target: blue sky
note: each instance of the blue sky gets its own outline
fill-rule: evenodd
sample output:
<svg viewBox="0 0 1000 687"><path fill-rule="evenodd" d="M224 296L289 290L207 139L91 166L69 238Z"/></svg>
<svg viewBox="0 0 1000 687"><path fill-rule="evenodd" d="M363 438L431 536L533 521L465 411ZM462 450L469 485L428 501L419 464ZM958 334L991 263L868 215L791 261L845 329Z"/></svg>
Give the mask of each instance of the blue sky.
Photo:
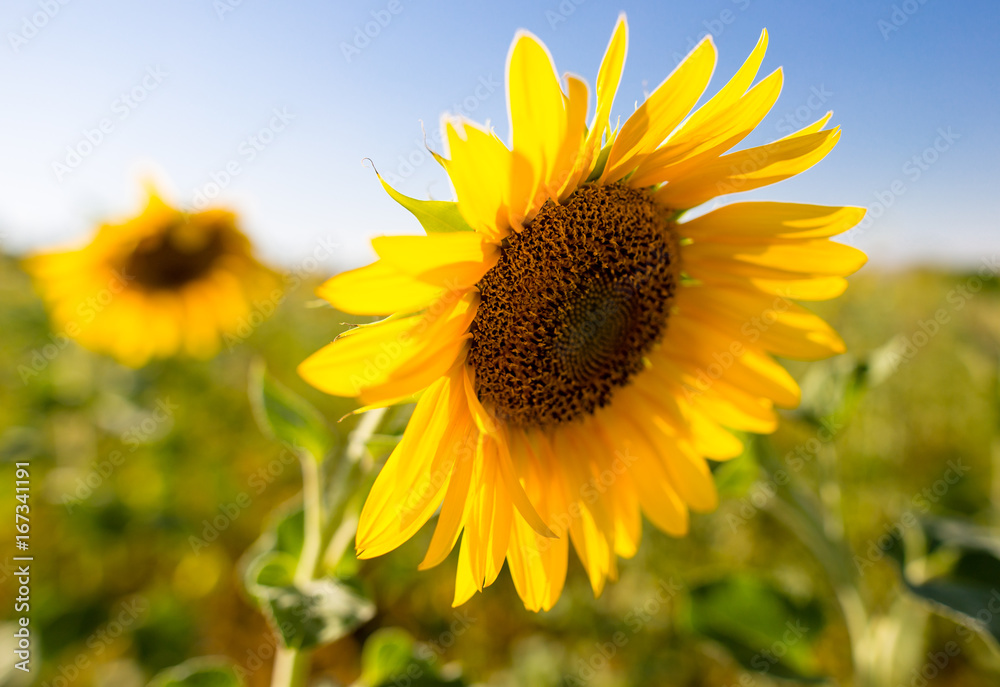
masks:
<svg viewBox="0 0 1000 687"><path fill-rule="evenodd" d="M0 10L0 81L6 102L0 113L0 241L11 252L84 239L97 220L122 217L141 207L143 176L154 176L174 201L190 206L205 202L213 181L224 187L216 201L240 211L246 230L270 259L293 265L321 242L335 241L341 251L326 272L368 260L370 236L419 230L415 222L385 195L363 160L368 157L408 195L446 199L452 193L442 170L423 152L421 120L435 148L440 114L456 108L508 135L503 75L508 46L517 28L530 29L548 45L560 73L573 71L592 83L616 18L624 10L630 22L630 50L614 113L624 118L705 32L712 32L720 56L709 94L723 84L747 55L765 26L772 36L762 75L783 65L785 85L774 111L744 145L763 144L832 110L845 135L832 155L802 176L745 196L771 199L871 206L872 219L844 240L869 251L875 264L970 264L1000 251L1000 126L1000 4L994 0L855 1L727 0L648 2L589 0L517 0L500 3L415 0L348 2L237 0L6 0Z"/></svg>

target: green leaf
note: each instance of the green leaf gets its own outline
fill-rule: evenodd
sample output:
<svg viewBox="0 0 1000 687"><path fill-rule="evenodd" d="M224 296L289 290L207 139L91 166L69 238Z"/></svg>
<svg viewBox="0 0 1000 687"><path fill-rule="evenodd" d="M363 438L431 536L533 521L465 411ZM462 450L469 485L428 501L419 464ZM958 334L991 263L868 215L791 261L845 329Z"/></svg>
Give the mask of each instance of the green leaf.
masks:
<svg viewBox="0 0 1000 687"><path fill-rule="evenodd" d="M362 672L361 681L368 685L377 685L403 674L411 661L414 645L413 639L405 630L398 628L383 628L372 634L365 643L361 656Z"/></svg>
<svg viewBox="0 0 1000 687"><path fill-rule="evenodd" d="M593 171L586 180L586 183L593 182L600 178L604 171L613 143L613 141L608 141L600 151L595 163Z"/></svg>
<svg viewBox="0 0 1000 687"><path fill-rule="evenodd" d="M244 558L243 580L246 590L256 600L285 646L293 648L307 648L335 641L351 632L374 615L375 608L369 599L341 579L326 578L303 584L294 582L303 540L303 512L300 504L280 510Z"/></svg>
<svg viewBox="0 0 1000 687"><path fill-rule="evenodd" d="M409 197L397 191L390 186L379 175L379 179L387 193L395 200L414 215L428 234L435 233L463 231L474 231L460 214L456 202L421 200Z"/></svg>
<svg viewBox="0 0 1000 687"><path fill-rule="evenodd" d="M909 591L938 614L947 617L979 633L985 641L996 649L1000 649L1000 613L993 610L1000 607L1000 593L996 584L1000 577L1000 540L994 532L960 520L939 518L922 521L920 529L904 539L901 569L903 581ZM911 574L912 570L932 570L932 575L918 580Z"/></svg>
<svg viewBox="0 0 1000 687"><path fill-rule="evenodd" d="M814 363L809 366L801 382L802 398L800 406L792 413L816 426L822 426L823 419L835 417L844 421L850 418L856 410L860 400L869 387L869 365L867 360L858 360L850 355L841 355L831 359Z"/></svg>
<svg viewBox="0 0 1000 687"><path fill-rule="evenodd" d="M414 687L463 687L468 683L459 675L444 676L434 660L433 654L427 647L417 644L405 630L398 628L384 628L372 634L366 642L362 652L362 674L359 683L371 687L387 687L404 684Z"/></svg>
<svg viewBox="0 0 1000 687"><path fill-rule="evenodd" d="M230 664L225 659L210 657L202 657L193 659L164 671L155 676L148 687L241 687L243 683L237 676Z"/></svg>
<svg viewBox="0 0 1000 687"><path fill-rule="evenodd" d="M262 361L256 360L251 366L249 378L249 395L254 415L263 432L280 441L307 452L318 460L323 459L335 444L335 436L320 412L307 401L276 381L268 374Z"/></svg>
<svg viewBox="0 0 1000 687"><path fill-rule="evenodd" d="M249 566L245 577L247 589L257 597L266 601L269 595L269 588L280 588L294 585L294 575L297 562L295 557L287 553L276 551L268 551L252 561Z"/></svg>
<svg viewBox="0 0 1000 687"><path fill-rule="evenodd" d="M761 472L752 450L752 444L748 442L743 454L733 459L724 462L713 464L713 474L720 500L729 500L742 498L759 479Z"/></svg>
<svg viewBox="0 0 1000 687"><path fill-rule="evenodd" d="M353 632L357 627L371 619L375 613L374 603L343 584L332 579L321 579L304 584L271 589L268 607L274 624L284 645L291 648L305 649L333 642Z"/></svg>
<svg viewBox="0 0 1000 687"><path fill-rule="evenodd" d="M814 600L802 602L792 598L770 583L751 575L735 575L695 587L690 594L690 624L696 632L721 644L746 669L782 678L808 682L818 682L824 679L814 672L815 660L813 645L825 622L819 603Z"/></svg>

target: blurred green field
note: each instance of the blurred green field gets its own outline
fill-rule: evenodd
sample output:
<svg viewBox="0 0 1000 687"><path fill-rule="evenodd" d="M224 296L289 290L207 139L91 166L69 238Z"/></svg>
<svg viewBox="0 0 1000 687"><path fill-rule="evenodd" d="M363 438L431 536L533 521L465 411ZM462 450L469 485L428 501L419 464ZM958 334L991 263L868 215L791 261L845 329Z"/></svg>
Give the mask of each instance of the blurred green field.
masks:
<svg viewBox="0 0 1000 687"><path fill-rule="evenodd" d="M458 610L451 608L456 551L446 563L427 573L415 570L430 539L430 527L391 555L354 565L378 609L374 619L316 655L314 673L348 685L359 675L361 645L380 627L403 627L443 664L456 662L469 682L500 686L769 685L790 664L800 676L829 676L840 686L855 683L847 628L828 575L806 537L797 537L767 491L784 464L829 513L841 513L865 607L893 619L871 633L880 642L903 629L909 653L890 685L921 685L911 674L939 654L947 657L928 684L971 686L1000 684L1000 659L986 640L927 608L902 590L897 543L879 543L895 527L909 545L920 528L909 519L942 516L987 528L1000 528L1000 289L994 276L917 269L892 273L867 269L854 278L845 297L815 307L844 335L850 354L818 364L789 364L805 391L804 408L788 413L775 436L749 441L746 455L718 469L723 505L715 514L694 516L690 537L676 541L646 525L639 555L620 564L621 578L594 601L584 572L572 557L566 591L553 611L538 616L524 610L505 571L493 586ZM0 259L0 452L5 468L0 490L3 526L0 604L11 618L15 592L9 559L13 554L13 461L32 461L32 620L39 685L139 686L157 672L194 656L223 655L242 668L249 685L268 685L274 642L265 620L239 586L239 562L274 509L296 496L301 484L298 464L282 446L260 433L246 397L250 361L262 356L274 376L315 404L342 435L354 420L337 421L352 405L310 389L294 374L297 363L333 338L347 318L317 306L310 282L291 291L274 316L210 362L166 361L135 371L50 336L44 308L14 258ZM758 587L779 590L805 624L780 652L739 657L729 612L770 613ZM932 557L913 560L906 554L910 580L931 579L950 562ZM18 685L7 628L0 636L0 682ZM838 540L840 519L823 520L825 536Z"/></svg>

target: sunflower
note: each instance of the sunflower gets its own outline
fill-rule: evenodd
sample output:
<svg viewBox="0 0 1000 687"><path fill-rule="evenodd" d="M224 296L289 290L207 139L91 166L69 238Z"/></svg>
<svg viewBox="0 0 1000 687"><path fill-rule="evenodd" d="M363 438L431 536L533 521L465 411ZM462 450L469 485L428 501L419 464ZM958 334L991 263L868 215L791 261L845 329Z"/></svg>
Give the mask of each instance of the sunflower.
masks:
<svg viewBox="0 0 1000 687"><path fill-rule="evenodd" d="M207 359L218 351L222 338L231 346L247 335L283 297L278 276L254 258L249 240L237 227L236 217L228 211L213 209L189 214L170 206L152 189L144 212L121 224L100 225L90 243L81 249L36 254L25 259L24 265L49 308L55 332L95 351L110 354L127 366L140 367L152 359L181 353Z"/></svg>
<svg viewBox="0 0 1000 687"><path fill-rule="evenodd" d="M587 572L595 595L617 574L617 558L635 555L641 535L641 514L670 535L683 536L689 528L689 512L713 511L718 499L708 462L737 457L743 446L730 430L768 434L777 426L775 407L795 407L801 396L795 381L771 356L813 360L843 352L843 342L827 324L794 301L837 297L866 259L862 252L827 240L860 221L863 209L769 202L732 203L682 221L683 213L721 195L755 189L795 175L821 160L839 140L840 129L823 129L830 116L771 144L727 153L759 124L778 96L783 76L779 69L753 84L767 46L767 31L734 77L694 112L713 71L717 53L710 37L703 40L621 126L613 129L608 119L626 55L627 23L620 17L598 73L595 117L587 128L588 92L585 82L569 74L561 85L546 48L531 33L519 32L508 55L506 81L512 138L509 148L489 128L445 116L446 155L435 155L452 180L458 202L419 201L385 189L418 217L428 234L374 238L377 262L329 279L318 292L340 311L388 318L350 330L300 364L301 376L329 394L358 397L366 409L418 398L407 429L378 476L361 513L356 544L360 558L384 555L411 537L441 508L422 569L444 561L461 536L455 600L457 606L495 580L505 560L519 595L530 610L551 609L564 586L570 542Z"/></svg>

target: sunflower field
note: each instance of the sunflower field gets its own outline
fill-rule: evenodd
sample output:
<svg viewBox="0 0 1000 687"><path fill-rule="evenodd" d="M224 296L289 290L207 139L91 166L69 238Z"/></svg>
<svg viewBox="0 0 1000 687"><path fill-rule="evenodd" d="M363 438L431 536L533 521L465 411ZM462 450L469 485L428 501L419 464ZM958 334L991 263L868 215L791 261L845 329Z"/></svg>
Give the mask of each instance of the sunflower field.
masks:
<svg viewBox="0 0 1000 687"><path fill-rule="evenodd" d="M371 166L369 178L410 222L370 240L374 258L361 265L322 240L299 262L275 260L257 245L240 212L202 195L187 203L147 176L143 201L130 215L97 217L87 240L0 251L0 506L6 514L0 563L0 684L15 687L577 687L849 685L855 687L987 687L1000 681L1000 261L983 249L961 267L871 264L861 247L870 223L907 192L905 185L872 206L771 201L828 155L846 134L823 105L759 138L786 79L784 70L762 68L772 36L764 29L734 68L720 60L727 26L749 7L735 0L658 80L623 116L614 111L634 30L620 13L590 79L562 72L539 36L519 29L510 44L503 78L510 137L461 110L442 117L440 145L423 144L453 193L408 195L413 186ZM342 54L349 64L406 11L397 0L376 11ZM43 3L11 41L15 54L59 14ZM276 108L267 132L239 144L260 152L296 117ZM933 164L960 137L948 128L913 163ZM887 43L921 8L903 4L879 30ZM580 3L563 3L544 16L554 30ZM115 126L83 132L93 153ZM221 22L240 5L227 0L215 7ZM154 70L140 84L150 93L163 81ZM243 171L227 164L226 185Z"/></svg>

